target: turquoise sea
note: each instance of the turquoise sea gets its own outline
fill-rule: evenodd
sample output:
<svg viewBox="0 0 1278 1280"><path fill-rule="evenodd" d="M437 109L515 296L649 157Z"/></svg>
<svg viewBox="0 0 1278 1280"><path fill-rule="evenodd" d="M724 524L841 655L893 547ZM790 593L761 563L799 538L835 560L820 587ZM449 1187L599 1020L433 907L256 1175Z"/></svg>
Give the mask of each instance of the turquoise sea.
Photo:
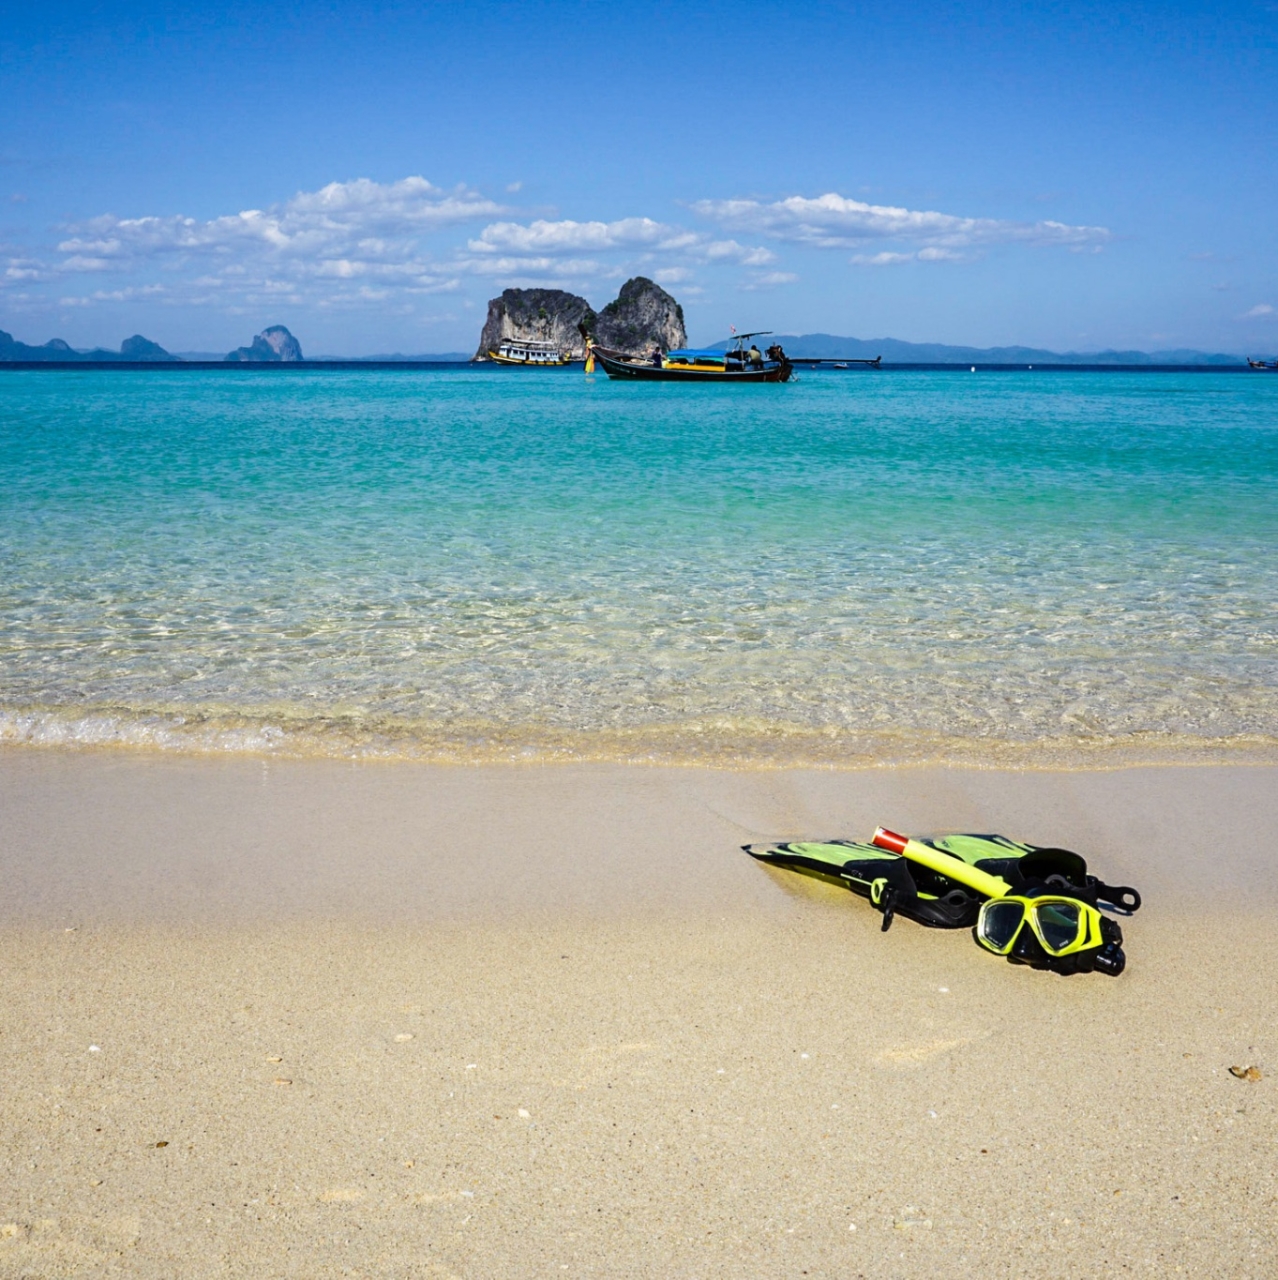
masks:
<svg viewBox="0 0 1278 1280"><path fill-rule="evenodd" d="M570 371L443 368L430 370L7 371L0 373L0 742L456 759L556 758L848 762L942 759L1039 762L1221 756L1278 758L1278 377L1163 373L900 371L804 374L794 385L733 388L624 385Z"/></svg>

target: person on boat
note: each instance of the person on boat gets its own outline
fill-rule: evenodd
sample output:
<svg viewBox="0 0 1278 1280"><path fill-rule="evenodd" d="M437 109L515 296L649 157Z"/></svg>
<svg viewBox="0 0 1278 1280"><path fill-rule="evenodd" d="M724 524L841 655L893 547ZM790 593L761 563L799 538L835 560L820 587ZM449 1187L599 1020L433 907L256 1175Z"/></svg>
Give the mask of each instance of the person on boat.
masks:
<svg viewBox="0 0 1278 1280"><path fill-rule="evenodd" d="M768 360L779 362L785 360L785 354L782 347L779 343L774 343L767 349L766 354Z"/></svg>
<svg viewBox="0 0 1278 1280"><path fill-rule="evenodd" d="M650 356L650 362L653 366L658 368L662 367L663 361L663 354L659 347L654 346Z"/></svg>
<svg viewBox="0 0 1278 1280"><path fill-rule="evenodd" d="M754 368L758 369L762 367L763 363L763 356L756 344L752 343L747 353L749 362Z"/></svg>

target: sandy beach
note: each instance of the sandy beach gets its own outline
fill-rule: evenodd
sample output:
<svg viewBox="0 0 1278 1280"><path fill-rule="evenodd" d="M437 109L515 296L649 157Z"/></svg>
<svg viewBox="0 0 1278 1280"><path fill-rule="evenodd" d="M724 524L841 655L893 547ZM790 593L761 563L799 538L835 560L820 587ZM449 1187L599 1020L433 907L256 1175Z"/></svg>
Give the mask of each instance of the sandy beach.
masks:
<svg viewBox="0 0 1278 1280"><path fill-rule="evenodd" d="M1275 1139L1278 776L1270 767L1190 767L1059 773L945 769L740 771L595 765L462 768L17 751L0 754L3 1124L0 1276L555 1276L1272 1275L1277 1257ZM878 916L850 893L753 864L737 847L750 839L868 834L878 821L914 832L987 830L1080 848L1103 874L1139 885L1147 905L1124 925L1130 968L1121 978L1060 978L1010 966L980 951L967 936L900 923L883 936ZM1236 1079L1229 1067L1259 1067L1261 1079Z"/></svg>

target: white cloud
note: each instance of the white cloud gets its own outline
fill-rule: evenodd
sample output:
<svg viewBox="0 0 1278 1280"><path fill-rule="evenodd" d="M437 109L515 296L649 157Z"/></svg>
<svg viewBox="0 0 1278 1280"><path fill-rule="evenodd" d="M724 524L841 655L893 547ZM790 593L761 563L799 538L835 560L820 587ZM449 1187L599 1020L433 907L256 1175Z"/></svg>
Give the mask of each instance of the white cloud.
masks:
<svg viewBox="0 0 1278 1280"><path fill-rule="evenodd" d="M147 257L175 253L213 253L254 248L290 255L384 257L424 233L501 212L501 206L468 189L442 190L421 177L411 177L385 185L365 179L331 183L315 192L301 192L281 204L262 210L251 209L205 221L179 216L121 219L109 214L90 221L57 247L62 252L114 259Z"/></svg>
<svg viewBox="0 0 1278 1280"><path fill-rule="evenodd" d="M754 291L772 288L782 285L796 282L799 278L797 274L779 271L774 271L757 275L740 286L743 291Z"/></svg>
<svg viewBox="0 0 1278 1280"><path fill-rule="evenodd" d="M28 283L54 279L54 273L46 269L43 263L31 258L10 258L0 278L0 284L23 282Z"/></svg>
<svg viewBox="0 0 1278 1280"><path fill-rule="evenodd" d="M707 262L735 262L741 265L754 267L766 265L776 261L776 255L766 248L743 246L734 240L710 241L700 252Z"/></svg>
<svg viewBox="0 0 1278 1280"><path fill-rule="evenodd" d="M119 269L120 263L112 258L76 253L59 264L59 269L65 273L86 273L107 271Z"/></svg>
<svg viewBox="0 0 1278 1280"><path fill-rule="evenodd" d="M914 262L957 262L969 260L972 255L938 247L930 246L918 251L903 252L883 251L872 254L856 254L849 260L853 265L868 266L884 266L899 265Z"/></svg>
<svg viewBox="0 0 1278 1280"><path fill-rule="evenodd" d="M127 302L157 298L165 294L167 290L161 285L145 286L115 290L99 290L89 295L61 297L58 302L63 306L80 307L91 306L98 303Z"/></svg>
<svg viewBox="0 0 1278 1280"><path fill-rule="evenodd" d="M958 248L1006 243L1024 243L1038 245L1091 246L1105 243L1113 237L1106 228L1070 225L1054 221L1022 222L996 219L963 217L934 211L917 211L899 207L874 205L830 193L814 198L794 196L770 203L749 199L698 201L691 206L696 213L727 228L822 248L856 247L874 240L904 240L936 247Z"/></svg>
<svg viewBox="0 0 1278 1280"><path fill-rule="evenodd" d="M850 260L854 265L873 266L884 266L895 265L915 261L916 255L911 252L901 253L903 252L882 251L875 254L856 254Z"/></svg>
<svg viewBox="0 0 1278 1280"><path fill-rule="evenodd" d="M1271 315L1275 313L1275 309L1272 305L1262 303L1255 306L1245 313L1243 317L1245 319L1259 318Z"/></svg>
<svg viewBox="0 0 1278 1280"><path fill-rule="evenodd" d="M740 245L736 240L716 240L705 234L645 217L609 221L537 220L527 224L504 221L486 226L478 237L468 241L468 248L475 253L501 253L553 255L568 253L599 253L617 250L633 250L683 254L696 261L711 262L732 262L753 266L773 262L776 256L764 247Z"/></svg>
<svg viewBox="0 0 1278 1280"><path fill-rule="evenodd" d="M468 274L493 278L547 276L579 279L595 277L606 273L606 267L596 259L560 258L548 256L503 255L491 257L459 258L451 265Z"/></svg>
<svg viewBox="0 0 1278 1280"><path fill-rule="evenodd" d="M612 222L593 221L587 222L537 220L527 225L511 222L498 222L485 227L478 237L467 242L473 252L487 253L554 254L568 252L594 252L625 247L652 246L660 248L671 248L671 242L687 236L681 229L664 225L645 217L635 217Z"/></svg>
<svg viewBox="0 0 1278 1280"><path fill-rule="evenodd" d="M204 220L177 215L127 218L105 215L71 228L56 248L67 256L57 265L60 273L139 273L149 269L166 271L174 300L249 304L264 298L326 304L335 299L349 303L386 301L394 291L416 294L447 291L458 286L455 268L441 266L421 250L421 241L432 233L504 212L503 207L469 188L441 189L419 176L384 184L365 179L331 183L316 191L299 193L277 205ZM72 306L115 300L113 293L100 291L73 301ZM197 273L182 285L182 275L193 266ZM343 281L352 287L333 292Z"/></svg>

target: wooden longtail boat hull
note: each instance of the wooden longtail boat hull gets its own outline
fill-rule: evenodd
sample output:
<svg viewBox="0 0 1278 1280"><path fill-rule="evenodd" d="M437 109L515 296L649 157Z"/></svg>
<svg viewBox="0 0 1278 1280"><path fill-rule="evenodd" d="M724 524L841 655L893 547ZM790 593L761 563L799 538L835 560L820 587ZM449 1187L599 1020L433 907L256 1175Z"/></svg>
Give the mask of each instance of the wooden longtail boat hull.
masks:
<svg viewBox="0 0 1278 1280"><path fill-rule="evenodd" d="M610 378L618 380L653 380L687 382L729 383L752 382L778 383L787 381L793 372L789 361L766 362L762 367L718 372L704 369L663 368L650 364L634 363L618 354L595 346L593 350L596 361L604 368Z"/></svg>

